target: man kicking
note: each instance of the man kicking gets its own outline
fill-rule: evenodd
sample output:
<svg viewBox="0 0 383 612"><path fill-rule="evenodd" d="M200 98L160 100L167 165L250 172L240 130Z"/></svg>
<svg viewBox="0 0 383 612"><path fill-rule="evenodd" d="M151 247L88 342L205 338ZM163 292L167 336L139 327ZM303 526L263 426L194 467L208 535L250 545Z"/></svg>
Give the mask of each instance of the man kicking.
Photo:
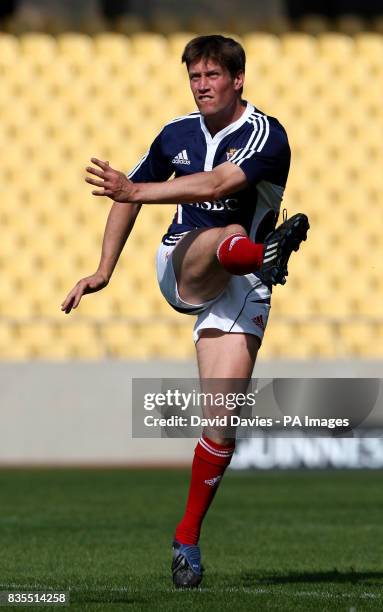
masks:
<svg viewBox="0 0 383 612"><path fill-rule="evenodd" d="M112 168L108 162L93 158L86 181L97 188L91 192L96 196L107 196L114 201L106 225L100 262L95 274L80 280L64 300L62 310L67 313L77 307L84 294L100 290L107 285L142 204L177 203L177 210L157 253L157 272L160 289L168 303L179 312L197 315L194 337L202 389L207 392L212 379L221 379L221 393L246 391L268 319L272 286L285 283L290 255L306 237L309 224L305 214L297 214L276 227L290 163L290 149L286 132L277 119L268 116L242 98L246 55L240 44L229 38L213 35L195 38L188 43L181 58L187 67L191 88L198 111L171 121L162 129L145 155L128 176ZM205 429L195 449L189 494L184 515L176 528L173 546L173 581L176 587L195 587L202 579L201 558L198 544L202 522L234 452L235 439L224 430ZM210 415L215 407L209 406Z"/></svg>

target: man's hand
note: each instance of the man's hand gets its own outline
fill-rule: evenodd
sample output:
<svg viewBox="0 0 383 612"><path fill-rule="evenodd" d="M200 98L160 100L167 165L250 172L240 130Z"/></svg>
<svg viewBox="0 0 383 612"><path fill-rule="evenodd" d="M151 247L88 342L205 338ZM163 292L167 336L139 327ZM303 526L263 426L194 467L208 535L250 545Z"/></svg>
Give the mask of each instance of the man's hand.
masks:
<svg viewBox="0 0 383 612"><path fill-rule="evenodd" d="M117 202L124 203L130 202L133 195L134 183L127 178L125 174L110 167L109 162L100 160L96 158L91 158L91 162L98 168L91 166L86 167L87 172L99 178L100 180L87 176L85 179L86 182L94 186L101 188L101 190L93 190L92 194L96 196L106 196Z"/></svg>
<svg viewBox="0 0 383 612"><path fill-rule="evenodd" d="M71 312L72 308L77 308L83 295L96 292L106 287L109 282L105 275L104 275L99 272L96 273L88 277L81 279L68 294L61 306L61 310L68 314Z"/></svg>

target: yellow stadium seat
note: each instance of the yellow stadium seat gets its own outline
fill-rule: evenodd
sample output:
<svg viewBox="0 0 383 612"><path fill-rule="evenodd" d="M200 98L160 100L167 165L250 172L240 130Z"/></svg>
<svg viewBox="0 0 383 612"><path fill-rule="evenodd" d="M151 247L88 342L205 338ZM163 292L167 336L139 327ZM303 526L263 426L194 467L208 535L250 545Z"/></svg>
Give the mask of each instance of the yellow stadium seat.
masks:
<svg viewBox="0 0 383 612"><path fill-rule="evenodd" d="M114 302L113 293L110 286L101 292L96 294L92 294L84 296L77 309L78 314L90 321L97 321L108 320L109 318L113 318L114 312Z"/></svg>
<svg viewBox="0 0 383 612"><path fill-rule="evenodd" d="M53 61L57 52L56 39L48 34L30 32L23 34L20 38L20 47L22 52L30 61L38 63L43 63L45 64Z"/></svg>
<svg viewBox="0 0 383 612"><path fill-rule="evenodd" d="M383 323L380 319L380 321L374 323L373 326L373 338L374 338L373 342L378 348L380 355L383 353Z"/></svg>
<svg viewBox="0 0 383 612"><path fill-rule="evenodd" d="M70 87L74 82L74 72L73 67L64 55L60 55L58 50L54 60L39 67L39 76L50 90L56 105L45 105L44 112L45 115L55 112L58 101L64 98ZM78 78L76 74L76 79Z"/></svg>
<svg viewBox="0 0 383 612"><path fill-rule="evenodd" d="M9 34L0 31L0 66L8 66L12 69L14 68L19 59L19 55L20 51L18 38Z"/></svg>
<svg viewBox="0 0 383 612"><path fill-rule="evenodd" d="M339 347L343 356L351 357L383 357L383 345L382 338L377 337L374 326L367 322L354 321L349 323L344 323L339 325Z"/></svg>
<svg viewBox="0 0 383 612"><path fill-rule="evenodd" d="M5 355L8 348L15 342L17 333L16 332L16 326L8 322L1 321L0 326L0 359L2 359L5 352Z"/></svg>
<svg viewBox="0 0 383 612"><path fill-rule="evenodd" d="M276 35L257 32L256 33L246 34L243 37L243 43L248 59L254 58L259 64L271 64L280 59L280 40Z"/></svg>
<svg viewBox="0 0 383 612"><path fill-rule="evenodd" d="M154 89L154 85L152 77L152 72L156 65L156 63L152 64L150 59L148 59L148 54L134 53L134 55L129 61L129 65L127 66L120 65L115 67L115 71L114 78L117 78L125 89L126 93L125 95L131 99L130 106L132 106L138 103L136 96L136 92L138 96L143 86L152 90Z"/></svg>
<svg viewBox="0 0 383 612"><path fill-rule="evenodd" d="M16 290L12 296L8 296L0 298L0 309L2 317L9 319L13 322L20 320L27 320L34 316L33 300L31 296L23 294L20 291Z"/></svg>
<svg viewBox="0 0 383 612"><path fill-rule="evenodd" d="M175 93L179 92L184 86L188 93L189 85L189 80L185 63L181 63L181 56L171 56L167 62L165 73L161 65L153 66L151 72L152 79L157 81L157 86L161 96L165 96L168 92ZM150 87L154 87L152 83Z"/></svg>
<svg viewBox="0 0 383 612"><path fill-rule="evenodd" d="M5 361L14 361L16 362L29 360L31 356L27 345L22 342L19 338L15 339L6 346L4 345L0 345L0 360Z"/></svg>
<svg viewBox="0 0 383 612"><path fill-rule="evenodd" d="M38 359L46 361L46 360L53 361L67 361L73 358L73 354L71 354L70 347L66 345L61 343L55 338L45 350L38 355ZM84 357L87 359L87 356ZM90 357L93 358L93 356Z"/></svg>
<svg viewBox="0 0 383 612"><path fill-rule="evenodd" d="M45 287L45 293L35 291L32 301L33 301L33 309L35 316L46 322L63 322L65 315L61 309L61 304L65 296L61 292L57 290L56 286L52 283L50 287ZM67 290L71 287L68 283Z"/></svg>
<svg viewBox="0 0 383 612"><path fill-rule="evenodd" d="M105 356L112 358L126 358L131 357L136 348L138 358L147 356L147 353L142 351L142 346L139 346L137 342L137 335L135 327L131 324L124 322L118 322L108 321L100 327L100 338Z"/></svg>
<svg viewBox="0 0 383 612"><path fill-rule="evenodd" d="M82 66L89 70L95 60L95 51L92 38L84 34L71 32L62 34L57 37L58 52L69 61L73 65L80 67Z"/></svg>
<svg viewBox="0 0 383 612"><path fill-rule="evenodd" d="M36 83L36 75L32 69L30 62L20 54L17 61L17 69L11 65L5 67L2 76L2 80L7 83L7 90L9 102L15 103L15 107L18 108L27 106L28 100L28 94L33 83ZM6 112L8 107L3 107Z"/></svg>
<svg viewBox="0 0 383 612"><path fill-rule="evenodd" d="M94 37L94 42L95 48L98 54L118 63L125 64L126 66L131 50L130 41L128 37L114 32L104 32Z"/></svg>
<svg viewBox="0 0 383 612"><path fill-rule="evenodd" d="M169 112L170 109L168 109L168 115L169 119L165 122L167 123L172 119L186 115L192 112L196 111L196 106L188 85L185 85L185 87L182 91L178 90L179 91L173 90L171 93L174 104L171 115ZM157 115L156 110L153 115L154 119ZM186 77L186 73L185 71L185 79Z"/></svg>
<svg viewBox="0 0 383 612"><path fill-rule="evenodd" d="M167 37L169 49L173 58L177 61L181 62L181 57L185 48L187 43L191 40L196 37L196 34L191 32L184 32L180 31L171 34Z"/></svg>
<svg viewBox="0 0 383 612"><path fill-rule="evenodd" d="M297 325L292 324L290 320L272 317L264 338L261 349L261 353L264 359L290 357L300 359L310 357L310 349L308 343L302 340L297 332Z"/></svg>
<svg viewBox="0 0 383 612"><path fill-rule="evenodd" d="M311 303L312 312L317 316L343 318L352 317L355 311L355 307L352 296L348 295L343 291L334 291L329 282L326 285L326 291L314 284L310 285L310 295L309 299Z"/></svg>
<svg viewBox="0 0 383 612"><path fill-rule="evenodd" d="M127 348L127 357L131 358L144 359L152 358L153 354L152 348L147 340L147 327L146 323L138 323L133 321L129 323L134 333L134 339Z"/></svg>
<svg viewBox="0 0 383 612"><path fill-rule="evenodd" d="M149 322L141 327L141 341L145 343L149 348L149 353L152 358L165 358L173 355L177 357L188 357L193 351L192 341L190 341L190 345L185 344L183 337L177 333L177 328L173 325L165 325L162 323L155 323Z"/></svg>
<svg viewBox="0 0 383 612"><path fill-rule="evenodd" d="M333 65L342 66L353 59L355 48L354 42L351 37L331 32L321 34L318 38L318 45L320 56L324 58Z"/></svg>
<svg viewBox="0 0 383 612"><path fill-rule="evenodd" d="M139 34L133 34L131 38L131 43L133 54L141 58L150 65L155 65L164 62L167 56L167 42L165 37L159 34L144 32Z"/></svg>
<svg viewBox="0 0 383 612"><path fill-rule="evenodd" d="M126 283L121 281L121 284L124 290L120 295L114 294L119 312L124 316L141 322L144 319L150 320L150 319L153 314L153 310L150 301L150 294L146 288L142 286L138 286L134 291L132 289L129 293L125 288L127 286L134 286L134 276L131 274L129 279L126 279ZM111 290L113 292L112 287Z"/></svg>
<svg viewBox="0 0 383 612"><path fill-rule="evenodd" d="M381 77L375 78L373 75L369 80L368 86L369 94L366 93L365 88L359 86L355 91L355 105L363 116L369 119L370 123L370 127L373 125L381 127L383 124L383 118L381 105L379 103L379 91L381 91Z"/></svg>
<svg viewBox="0 0 383 612"><path fill-rule="evenodd" d="M285 34L281 38L281 51L283 55L286 54L299 62L314 64L317 58L317 46L315 38L306 34L297 32L293 32Z"/></svg>
<svg viewBox="0 0 383 612"><path fill-rule="evenodd" d="M190 357L194 353L194 348L190 330L186 338L184 332L184 325L181 329L174 326L170 328L163 323L157 324L148 323L142 324L112 322L101 326L100 333L105 351L108 356L114 357L135 358L148 358L165 357L169 356L173 357L184 358Z"/></svg>
<svg viewBox="0 0 383 612"><path fill-rule="evenodd" d="M29 357L43 357L48 353L50 345L54 343L55 339L55 331L53 327L45 322L29 322L18 325L18 334L23 343L27 346Z"/></svg>
<svg viewBox="0 0 383 612"><path fill-rule="evenodd" d="M155 287L152 293L148 295L148 299L150 304L151 312L156 313L156 316L170 321L181 322L184 318L182 315L169 306L169 305L163 296L160 292L160 290ZM185 322L191 322L193 318L187 318ZM123 308L119 311L122 313L124 312Z"/></svg>
<svg viewBox="0 0 383 612"><path fill-rule="evenodd" d="M316 58L316 63L305 66L305 71L300 73L300 78L311 93L311 102L305 110L305 115L308 117L315 116L318 112L320 116L326 113L326 100L329 93L329 83L334 77L334 71L329 63L317 53Z"/></svg>
<svg viewBox="0 0 383 612"><path fill-rule="evenodd" d="M107 56L100 55L90 68L88 69L86 77L84 79L90 93L90 99L89 103L93 105L98 103L98 98L101 96L108 96L109 88L105 87L105 83L111 81L111 86L114 79L114 73L113 65Z"/></svg>
<svg viewBox="0 0 383 612"><path fill-rule="evenodd" d="M363 295L356 295L354 299L354 312L361 316L382 319L382 312L383 310L382 305L383 301L381 292L377 293L372 287L369 292L367 292Z"/></svg>
<svg viewBox="0 0 383 612"><path fill-rule="evenodd" d="M192 326L190 323L189 325L171 326L171 332L172 342L161 347L157 345L157 349L153 356L159 355L162 358L170 358L183 360L184 359L192 359L195 355L195 347L192 335Z"/></svg>
<svg viewBox="0 0 383 612"><path fill-rule="evenodd" d="M304 318L312 315L313 314L310 302L308 298L308 294L310 293L310 287L308 283L303 284L307 289L307 295L303 295L301 290L290 289L292 279L296 277L293 270L289 274L288 284L285 289L276 288L273 294L271 303L272 311L275 315L291 317L300 317Z"/></svg>
<svg viewBox="0 0 383 612"><path fill-rule="evenodd" d="M80 113L82 118L84 119L89 115L83 113L85 106L88 108L89 106L89 114L92 110L92 106L89 103L89 95L90 95L88 82L84 79L76 79L72 84L70 88L66 91L64 99L65 107L69 110L71 115L76 115Z"/></svg>
<svg viewBox="0 0 383 612"><path fill-rule="evenodd" d="M335 356L336 352L336 344L333 327L330 322L318 320L315 319L308 322L304 322L299 325L297 332L300 341L308 345L310 357L315 359L322 358L330 358Z"/></svg>
<svg viewBox="0 0 383 612"><path fill-rule="evenodd" d="M31 153L35 150L40 158L47 157L47 148L49 145L47 132L43 123L30 121L30 123L23 128L20 140L20 144L25 156L25 150L28 150L29 154L30 163L33 163L31 159L35 156ZM52 155L54 155L53 151Z"/></svg>
<svg viewBox="0 0 383 612"><path fill-rule="evenodd" d="M100 341L98 332L95 326L87 322L73 322L73 316L72 320L60 325L58 334L55 341L62 343L68 348L69 357L74 359L78 358L85 359L100 359L105 355Z"/></svg>
<svg viewBox="0 0 383 612"><path fill-rule="evenodd" d="M356 35L354 39L357 51L359 56L367 60L370 64L375 65L382 66L383 62L383 35L372 32L363 32Z"/></svg>

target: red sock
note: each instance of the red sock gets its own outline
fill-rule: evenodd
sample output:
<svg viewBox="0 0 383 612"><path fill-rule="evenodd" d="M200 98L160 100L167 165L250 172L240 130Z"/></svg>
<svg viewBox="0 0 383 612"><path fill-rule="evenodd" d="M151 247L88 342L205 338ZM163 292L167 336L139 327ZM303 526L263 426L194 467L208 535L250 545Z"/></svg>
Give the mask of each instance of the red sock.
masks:
<svg viewBox="0 0 383 612"><path fill-rule="evenodd" d="M229 447L220 445L203 436L199 441L195 449L195 453L192 468L192 473L188 499L184 516L176 528L175 539L183 544L197 544L199 539L200 531L202 522L217 490L220 481L226 469L230 462L235 446L235 442Z"/></svg>
<svg viewBox="0 0 383 612"><path fill-rule="evenodd" d="M225 238L219 245L217 251L217 258L223 267L232 274L237 275L244 275L259 270L262 264L264 252L264 244L255 243L242 234L236 233Z"/></svg>

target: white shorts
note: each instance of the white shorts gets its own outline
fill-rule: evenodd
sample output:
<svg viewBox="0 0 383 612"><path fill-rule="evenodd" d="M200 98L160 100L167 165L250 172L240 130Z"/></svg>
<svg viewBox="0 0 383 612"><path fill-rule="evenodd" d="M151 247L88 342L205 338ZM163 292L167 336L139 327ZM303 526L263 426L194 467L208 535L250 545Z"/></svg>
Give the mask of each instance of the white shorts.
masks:
<svg viewBox="0 0 383 612"><path fill-rule="evenodd" d="M174 244L168 245L161 244L157 252L157 274L160 290L169 304L179 312L198 315L194 328L193 336L194 342L198 341L202 329L216 329L231 333L247 333L257 336L262 341L268 319L270 308L271 291L256 275L250 274L239 276L233 275L224 291L214 299L197 305L187 303L179 296L175 274L172 261L172 254L179 241L175 239Z"/></svg>

